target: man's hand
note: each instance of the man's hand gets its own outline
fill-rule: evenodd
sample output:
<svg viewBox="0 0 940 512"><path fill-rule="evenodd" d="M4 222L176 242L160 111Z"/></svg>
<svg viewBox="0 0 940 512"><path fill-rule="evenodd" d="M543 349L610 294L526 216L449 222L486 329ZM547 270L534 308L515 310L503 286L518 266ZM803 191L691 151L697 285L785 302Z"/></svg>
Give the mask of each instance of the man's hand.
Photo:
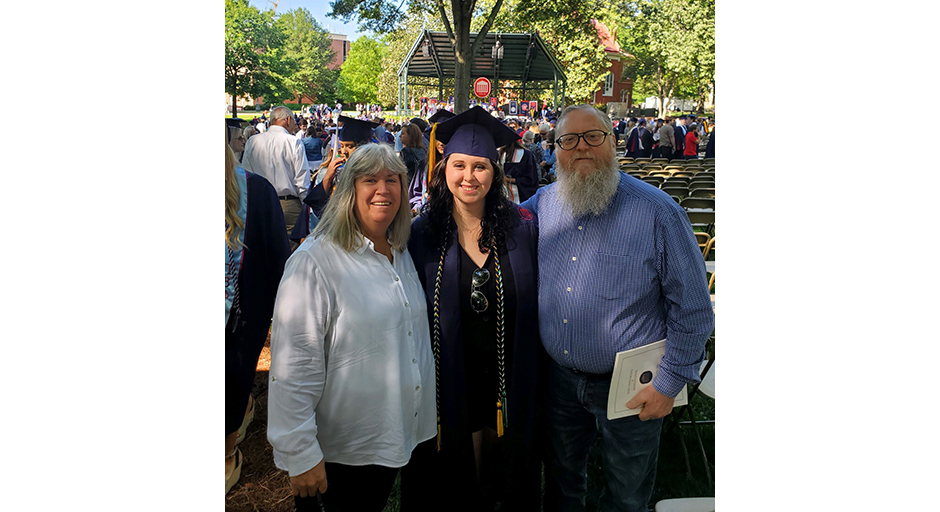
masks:
<svg viewBox="0 0 940 512"><path fill-rule="evenodd" d="M669 414L673 408L675 399L667 397L654 389L651 384L638 392L638 394L626 404L626 408L633 409L643 406L639 416L640 421L646 421L652 419L659 419Z"/></svg>
<svg viewBox="0 0 940 512"><path fill-rule="evenodd" d="M299 475L290 478L290 482L292 495L303 497L315 496L318 492L323 493L327 491L327 479L325 469L325 460L321 460L318 464L311 469Z"/></svg>

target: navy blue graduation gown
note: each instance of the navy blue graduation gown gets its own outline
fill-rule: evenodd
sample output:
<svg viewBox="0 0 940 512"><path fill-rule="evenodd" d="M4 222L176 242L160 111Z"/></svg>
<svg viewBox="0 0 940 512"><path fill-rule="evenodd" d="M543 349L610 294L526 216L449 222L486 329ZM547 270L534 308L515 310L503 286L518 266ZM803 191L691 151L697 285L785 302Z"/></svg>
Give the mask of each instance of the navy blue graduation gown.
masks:
<svg viewBox="0 0 940 512"><path fill-rule="evenodd" d="M515 281L517 302L508 395L508 428L503 438L504 460L502 477L507 494L502 510L541 510L541 457L545 434L539 421L543 414L544 379L547 357L539 337L537 294L537 223L534 213L518 208L515 226L507 241L507 249ZM463 332L461 326L458 275L460 250L454 225L445 255L440 298L441 335L440 346L440 381L442 449L434 455L433 481L425 482L426 499L437 505L439 510L476 510L478 496L472 440L468 418ZM440 259L440 246L428 239L426 214L422 214L413 224L409 250L426 293L430 323L433 337L434 292ZM423 509L434 509L433 505Z"/></svg>

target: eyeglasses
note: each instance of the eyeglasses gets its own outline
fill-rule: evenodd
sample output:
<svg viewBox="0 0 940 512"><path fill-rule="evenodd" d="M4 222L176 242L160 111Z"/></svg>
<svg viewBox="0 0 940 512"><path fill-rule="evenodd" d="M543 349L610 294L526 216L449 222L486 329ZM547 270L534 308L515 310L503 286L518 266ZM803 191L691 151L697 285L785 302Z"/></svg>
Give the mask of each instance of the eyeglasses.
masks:
<svg viewBox="0 0 940 512"><path fill-rule="evenodd" d="M572 150L578 145L579 139L583 139L590 146L595 147L602 144L610 133L600 130L591 130L586 132L580 133L566 134L556 138L556 143L562 150Z"/></svg>
<svg viewBox="0 0 940 512"><path fill-rule="evenodd" d="M472 289L470 300L471 307L475 312L480 313L484 312L488 306L488 301L485 295L479 290L489 279L489 271L485 268L478 268L473 271L471 283Z"/></svg>

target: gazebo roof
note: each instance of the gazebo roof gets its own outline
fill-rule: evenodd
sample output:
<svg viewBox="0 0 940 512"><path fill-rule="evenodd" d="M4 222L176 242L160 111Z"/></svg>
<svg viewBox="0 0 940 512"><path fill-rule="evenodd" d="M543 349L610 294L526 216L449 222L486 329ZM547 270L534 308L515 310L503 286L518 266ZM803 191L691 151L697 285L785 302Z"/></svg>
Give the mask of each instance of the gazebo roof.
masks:
<svg viewBox="0 0 940 512"><path fill-rule="evenodd" d="M539 81L568 81L561 66L555 58L550 48L537 33L528 34L520 33L501 33L489 31L486 36L479 51L473 58L470 73L472 77L484 77L501 80L512 80L524 82ZM399 76L403 74L407 66L407 75L413 77L425 77L446 78L455 76L455 53L446 32L425 30L419 36L398 71ZM492 59L492 49L498 40L503 49L503 59ZM428 45L428 55L424 56L422 47L424 43ZM479 33L470 33L471 46Z"/></svg>

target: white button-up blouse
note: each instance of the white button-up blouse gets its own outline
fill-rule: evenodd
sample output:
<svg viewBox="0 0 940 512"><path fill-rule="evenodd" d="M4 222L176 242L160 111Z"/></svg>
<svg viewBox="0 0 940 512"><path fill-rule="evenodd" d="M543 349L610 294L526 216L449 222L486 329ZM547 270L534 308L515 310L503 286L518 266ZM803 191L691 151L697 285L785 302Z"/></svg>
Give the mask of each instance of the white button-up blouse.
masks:
<svg viewBox="0 0 940 512"><path fill-rule="evenodd" d="M409 252L394 252L392 264L365 237L359 249L349 252L321 238L308 238L288 260L278 289L273 321L268 412L268 438L273 447L275 465L294 477L311 469L322 460L349 465L379 465L399 468L407 463L416 444L436 436L436 412L434 367L424 293Z"/></svg>

